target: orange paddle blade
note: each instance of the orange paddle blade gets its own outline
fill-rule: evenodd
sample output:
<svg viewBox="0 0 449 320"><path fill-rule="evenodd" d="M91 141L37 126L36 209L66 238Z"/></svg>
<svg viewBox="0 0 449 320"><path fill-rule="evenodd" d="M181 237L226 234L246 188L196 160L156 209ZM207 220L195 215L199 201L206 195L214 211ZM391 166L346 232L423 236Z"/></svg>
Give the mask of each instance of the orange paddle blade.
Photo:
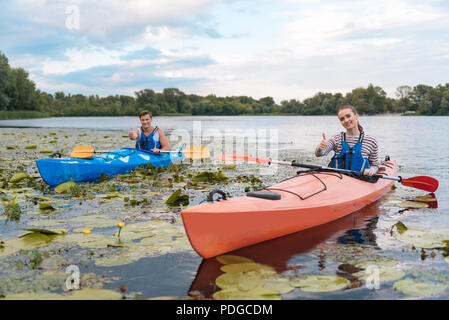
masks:
<svg viewBox="0 0 449 320"><path fill-rule="evenodd" d="M268 159L251 157L246 155L235 153L231 153L233 154L222 154L215 157L219 160L226 161L246 161L259 163L264 164L269 164L270 160Z"/></svg>
<svg viewBox="0 0 449 320"><path fill-rule="evenodd" d="M70 157L77 158L82 158L91 157L95 152L95 151L92 147L83 145L79 145L81 146L75 146L70 155Z"/></svg>
<svg viewBox="0 0 449 320"><path fill-rule="evenodd" d="M402 178L401 183L402 185L419 189L424 190L430 192L435 192L439 185L439 181L434 178L427 176L418 176L409 178L406 179Z"/></svg>
<svg viewBox="0 0 449 320"><path fill-rule="evenodd" d="M191 146L181 150L181 152L186 158L197 159L203 159L210 158L210 152L207 147L203 146L204 145L201 145L197 146Z"/></svg>

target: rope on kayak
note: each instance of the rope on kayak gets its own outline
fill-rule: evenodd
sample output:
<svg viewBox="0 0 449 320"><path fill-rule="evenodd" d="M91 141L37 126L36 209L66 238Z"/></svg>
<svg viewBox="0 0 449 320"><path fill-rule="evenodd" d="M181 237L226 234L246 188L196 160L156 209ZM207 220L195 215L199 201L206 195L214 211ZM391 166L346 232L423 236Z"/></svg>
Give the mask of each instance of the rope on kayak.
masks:
<svg viewBox="0 0 449 320"><path fill-rule="evenodd" d="M330 172L320 172L323 170L310 169L312 170L298 171L296 176L285 179L282 182L295 178L302 175L311 175L315 178L322 183L323 187L324 188L314 193L304 197L294 192L288 190L276 188L271 188L269 187L262 190L273 190L286 192L294 195L298 197L302 200L305 200L322 192L326 190L327 190L327 185L315 174L322 174L334 176L340 179L342 179L342 177L341 173L334 172L328 171Z"/></svg>

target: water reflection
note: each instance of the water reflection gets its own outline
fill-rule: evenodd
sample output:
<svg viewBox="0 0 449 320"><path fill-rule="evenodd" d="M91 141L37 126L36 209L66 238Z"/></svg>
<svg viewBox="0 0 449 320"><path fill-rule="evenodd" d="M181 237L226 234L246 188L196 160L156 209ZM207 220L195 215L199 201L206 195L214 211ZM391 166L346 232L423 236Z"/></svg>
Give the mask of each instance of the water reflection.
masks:
<svg viewBox="0 0 449 320"><path fill-rule="evenodd" d="M375 232L380 215L386 214L388 209L383 208L380 202L376 202L354 213L333 222L289 235L233 251L226 254L248 258L260 264L271 266L279 273L312 267L307 265L289 264L292 258L311 252L319 245L325 242L327 246L346 244L356 244L377 247ZM214 258L202 260L194 280L190 287L189 292L195 292L203 298L212 298L213 293L221 289L215 285L215 279L223 273L220 269L223 265ZM337 267L336 274L345 278L351 282L350 288L360 287L363 283L351 274L361 270L352 265L342 263ZM320 250L317 269L322 270L326 268L326 252ZM434 194L430 194L422 202L428 204L428 208L437 208L437 202Z"/></svg>

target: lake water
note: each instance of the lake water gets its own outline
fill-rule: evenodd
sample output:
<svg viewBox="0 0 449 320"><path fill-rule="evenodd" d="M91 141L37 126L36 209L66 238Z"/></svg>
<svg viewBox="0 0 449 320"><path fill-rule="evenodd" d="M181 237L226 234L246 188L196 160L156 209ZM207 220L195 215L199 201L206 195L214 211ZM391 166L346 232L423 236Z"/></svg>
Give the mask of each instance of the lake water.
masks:
<svg viewBox="0 0 449 320"><path fill-rule="evenodd" d="M443 233L449 235L449 136L447 132L449 117L361 116L360 121L366 132L378 140L381 160L386 154L397 160L400 167L399 174L405 178L422 175L431 176L439 180L440 186L433 196L437 201L421 201L422 207L409 208L402 203L428 193L396 184L397 188L380 201L340 220L315 228L239 250L232 253L272 267L281 276L291 278L313 275L341 276L351 281L351 288L329 292L308 292L297 288L281 295L282 299L401 299L405 298L444 299L449 298L449 274L446 260L447 250L433 246L423 248L414 243L400 240L391 233L392 227L400 221L409 228L421 228L417 235ZM204 144L211 150L212 156L225 152L238 152L284 160L294 160L323 165L327 164L329 157L315 159L313 152L324 132L328 138L342 131L338 118L331 116L292 116L202 117L155 117L154 123L165 131L173 148L186 144ZM214 283L216 278L222 274L221 265L216 259L203 260L192 251L179 250L172 253L152 254L127 265L109 267L97 266L92 260L80 259L81 273L120 279L104 283L103 288L117 291L120 285L124 283L130 292L140 292L143 297L173 296L178 299L186 297L191 290L198 290L207 297L220 290ZM44 145L66 154L77 144L91 144L97 149L110 149L133 145L126 137L128 129L139 127L138 117L73 117L24 120L0 120L0 155L3 171L16 170L15 165L5 163L13 151L16 159L22 158L29 173L37 173L33 159L47 155L36 153L23 153L21 138L27 143L43 141L52 135L59 138L56 143ZM53 214L44 219L57 219L85 215L93 208L105 215L117 213L114 218L129 215L148 218L139 207L123 210L123 202L95 203L86 200L79 207L72 202L61 209L60 215ZM391 267L386 261L394 261L394 272L388 268L387 275L401 271L404 276L382 282L374 290L354 275L355 271L351 269L350 256L356 256L382 267ZM231 176L251 173L258 176L266 186L294 174L293 168L263 168L253 165L239 165L235 172L225 173ZM24 209L25 213L19 224L5 223L0 225L0 236L5 240L19 234L19 229L44 218L31 212L27 215ZM243 194L244 185L235 184L228 186L217 184L234 196ZM201 202L208 190L191 191L191 206ZM3 257L0 261L0 272L8 276L5 265L12 262ZM220 168L219 162L204 164L207 168ZM404 285L407 289L393 290L397 281ZM201 170L202 163L195 163L194 170ZM70 260L77 265L76 255ZM13 144L15 149L6 149ZM173 216L179 217L179 210Z"/></svg>

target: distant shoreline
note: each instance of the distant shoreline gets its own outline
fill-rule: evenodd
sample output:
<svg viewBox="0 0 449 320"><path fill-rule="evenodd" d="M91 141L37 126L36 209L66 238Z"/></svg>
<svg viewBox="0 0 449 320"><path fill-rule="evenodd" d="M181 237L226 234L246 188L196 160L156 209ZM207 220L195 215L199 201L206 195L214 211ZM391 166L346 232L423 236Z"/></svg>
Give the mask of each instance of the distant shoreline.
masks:
<svg viewBox="0 0 449 320"><path fill-rule="evenodd" d="M0 111L0 120L27 120L36 119L55 118L78 117L131 117L135 116L138 117L138 115L122 115L118 116L110 115L77 115L59 116L51 115L47 113L34 111ZM257 116L335 116L335 114L309 115L300 114L284 113L275 113L253 114L225 115L195 115L183 113L178 114L172 113L165 114L161 114L154 117L187 117L215 116L221 117L230 116L240 117ZM364 117L369 116L379 116L383 117L390 116L436 116L438 115L422 115L414 113L383 113L379 114L375 114L371 115L365 114L360 115Z"/></svg>

